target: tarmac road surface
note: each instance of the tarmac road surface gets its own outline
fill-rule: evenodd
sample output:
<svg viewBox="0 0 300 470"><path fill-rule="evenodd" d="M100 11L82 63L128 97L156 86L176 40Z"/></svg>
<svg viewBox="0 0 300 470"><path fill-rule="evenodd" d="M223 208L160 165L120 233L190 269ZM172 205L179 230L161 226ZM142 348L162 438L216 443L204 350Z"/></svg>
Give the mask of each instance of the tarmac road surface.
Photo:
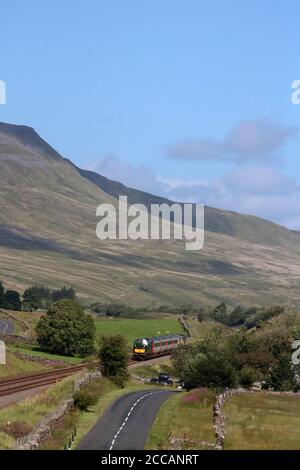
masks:
<svg viewBox="0 0 300 470"><path fill-rule="evenodd" d="M105 411L103 415L90 431L86 434L77 447L78 450L143 450L147 437L161 404L176 392L167 390L154 389L130 393L119 398Z"/></svg>
<svg viewBox="0 0 300 470"><path fill-rule="evenodd" d="M3 334L12 334L14 330L14 325L12 320L8 319L0 318L0 333Z"/></svg>

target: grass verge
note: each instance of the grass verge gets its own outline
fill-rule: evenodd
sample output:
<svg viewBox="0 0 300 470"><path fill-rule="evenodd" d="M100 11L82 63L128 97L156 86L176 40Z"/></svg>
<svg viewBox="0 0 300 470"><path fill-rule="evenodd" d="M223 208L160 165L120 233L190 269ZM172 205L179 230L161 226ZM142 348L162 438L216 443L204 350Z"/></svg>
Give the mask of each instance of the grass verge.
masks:
<svg viewBox="0 0 300 470"><path fill-rule="evenodd" d="M72 433L76 428L76 439L72 445L72 449L76 449L76 447L80 441L90 430L101 417L105 410L119 397L130 392L142 390L146 388L149 389L149 386L138 385L130 383L123 389L119 388L109 380L103 377L95 380L85 387L88 391L97 395L98 399L95 405L89 407L88 411L81 411L77 409L73 410L65 417L64 421L59 428L52 431L49 439L41 447L42 450L63 450L70 438Z"/></svg>
<svg viewBox="0 0 300 470"><path fill-rule="evenodd" d="M19 357L15 354L8 348L6 355L6 364L0 366L0 378L12 377L17 375L29 373L40 372L44 370L49 370L49 368L35 362L28 360Z"/></svg>
<svg viewBox="0 0 300 470"><path fill-rule="evenodd" d="M83 362L83 358L76 357L66 356L54 354L38 349L35 345L21 345L23 346L15 345L9 345L8 348L9 351L18 352L30 355L38 358L50 360L55 361L59 361L63 363L67 363L76 364Z"/></svg>
<svg viewBox="0 0 300 470"><path fill-rule="evenodd" d="M238 450L300 450L300 437L297 431L300 427L300 397L297 395L287 395L283 394L273 395L263 392L249 393L238 396L233 396L226 401L224 410L226 418L226 424L225 449Z"/></svg>
<svg viewBox="0 0 300 470"><path fill-rule="evenodd" d="M175 395L168 400L161 406L149 435L145 448L150 449L170 449L169 437L191 440L188 444L182 446L182 448L193 449L202 449L198 442L203 441L211 443L215 443L215 438L213 430L213 415L212 408L215 398L214 393L205 389L196 389L186 393L179 393ZM194 440L198 444L193 444Z"/></svg>
<svg viewBox="0 0 300 470"><path fill-rule="evenodd" d="M172 365L171 367L171 363L168 359L167 361L160 362L156 364L149 365L145 364L146 365L141 365L141 367L136 367L132 369L132 373L137 376L144 378L148 378L157 377L159 373L163 372L168 374L172 376L173 372Z"/></svg>
<svg viewBox="0 0 300 470"><path fill-rule="evenodd" d="M124 389L117 388L112 382L108 381L106 393L101 396L97 404L88 411L90 412L82 412L79 418L77 428L77 439L74 447L76 448L81 439L85 436L101 417L105 410L119 397L128 393L142 390L152 388L149 384L145 385L138 385L133 383L129 383ZM154 386L153 389L157 389Z"/></svg>
<svg viewBox="0 0 300 470"><path fill-rule="evenodd" d="M24 428L24 435L31 431L38 422L38 421L49 413L55 410L58 405L65 399L72 396L74 379L74 378L68 378L32 397L28 398L17 404L9 406L1 410L0 417L0 448L3 449L11 448L16 442L16 435L19 431L18 437L22 437L22 431Z"/></svg>

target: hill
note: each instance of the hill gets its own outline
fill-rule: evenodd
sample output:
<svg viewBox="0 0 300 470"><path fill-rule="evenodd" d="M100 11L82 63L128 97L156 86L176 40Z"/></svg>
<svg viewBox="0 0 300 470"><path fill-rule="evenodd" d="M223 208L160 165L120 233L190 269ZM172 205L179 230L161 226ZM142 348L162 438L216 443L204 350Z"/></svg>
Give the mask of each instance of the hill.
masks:
<svg viewBox="0 0 300 470"><path fill-rule="evenodd" d="M117 195L127 195L130 203L137 202L147 204L168 201L156 196L130 188L90 171L80 169L71 162L61 156L31 128L0 123L0 188L1 193L0 232L0 277L8 287L22 289L33 283L44 283L54 287L71 284L85 299L92 300L125 302L133 305L155 303L186 303L211 304L217 302L262 304L277 303L300 305L299 281L300 265L300 241L299 234L260 218L207 207L205 211L206 236L204 249L199 252L187 252L182 241L99 241L95 234L96 222L96 207L103 202L117 204Z"/></svg>

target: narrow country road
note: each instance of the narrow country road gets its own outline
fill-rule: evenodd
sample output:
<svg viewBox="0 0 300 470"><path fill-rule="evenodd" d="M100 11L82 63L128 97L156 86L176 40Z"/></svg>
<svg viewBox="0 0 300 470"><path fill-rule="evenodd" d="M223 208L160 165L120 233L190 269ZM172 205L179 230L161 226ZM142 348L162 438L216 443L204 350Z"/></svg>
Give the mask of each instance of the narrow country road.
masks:
<svg viewBox="0 0 300 470"><path fill-rule="evenodd" d="M77 447L78 450L143 450L148 435L157 413L162 403L171 396L175 392L166 390L155 390L151 389L130 393L119 398L108 408L100 419L86 436L82 439Z"/></svg>
<svg viewBox="0 0 300 470"><path fill-rule="evenodd" d="M12 334L14 330L14 325L12 320L8 319L0 318L0 333L3 334Z"/></svg>

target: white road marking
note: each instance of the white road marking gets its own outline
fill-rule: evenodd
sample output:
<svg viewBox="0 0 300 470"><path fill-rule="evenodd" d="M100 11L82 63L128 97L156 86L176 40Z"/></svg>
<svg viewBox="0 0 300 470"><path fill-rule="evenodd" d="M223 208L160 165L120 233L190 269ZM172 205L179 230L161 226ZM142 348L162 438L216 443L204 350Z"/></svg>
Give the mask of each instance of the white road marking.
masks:
<svg viewBox="0 0 300 470"><path fill-rule="evenodd" d="M125 419L114 437L111 443L110 449L108 450L112 450L115 444L115 442L118 436L124 427L125 427L126 423L128 420L134 409L138 404L140 401L149 396L155 393L161 393L164 391L155 391L144 395L137 400L130 409Z"/></svg>

